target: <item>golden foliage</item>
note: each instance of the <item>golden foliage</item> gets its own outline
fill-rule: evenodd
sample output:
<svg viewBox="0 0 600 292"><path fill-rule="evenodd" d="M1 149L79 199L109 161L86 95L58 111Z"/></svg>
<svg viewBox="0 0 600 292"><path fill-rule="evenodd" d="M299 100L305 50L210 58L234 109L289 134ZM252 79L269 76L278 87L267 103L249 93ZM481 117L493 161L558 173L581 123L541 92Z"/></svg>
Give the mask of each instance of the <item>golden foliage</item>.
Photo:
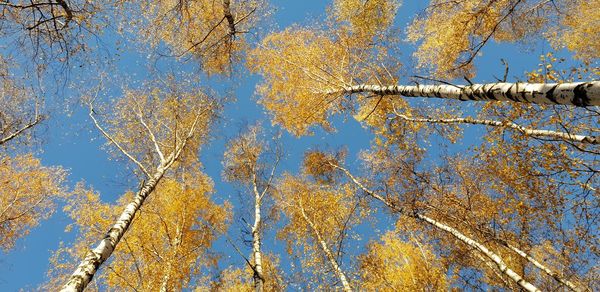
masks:
<svg viewBox="0 0 600 292"><path fill-rule="evenodd" d="M40 221L51 216L55 209L56 200L65 196L63 185L66 174L62 169L55 167L43 167L38 159L35 158L30 154L11 157L0 155L0 249L7 251L14 247L15 242L29 233L30 229L39 225Z"/></svg>
<svg viewBox="0 0 600 292"><path fill-rule="evenodd" d="M163 153L165 158L178 150L182 143L186 141L178 162L192 164L196 162L200 147L205 141L218 108L217 101L207 94L198 89L191 89L177 83L170 82L159 87L155 85L146 90L126 90L123 97L119 99L110 106L111 110L104 113L96 113L98 109L94 109L95 114L102 117L101 123L107 124L107 133L126 151L140 162L147 169L153 169L161 163L157 148ZM117 157L123 157L117 149L111 148L112 153ZM185 140L191 130L193 138Z"/></svg>
<svg viewBox="0 0 600 292"><path fill-rule="evenodd" d="M261 73L265 77L265 82L257 87L257 92L262 98L260 102L273 114L273 123L281 125L296 135L306 134L310 125L317 124L327 129L331 128L327 119L331 113L340 111L343 107L339 95L324 95L322 91L336 89L341 85L349 83L349 77L350 63L348 50L325 33L303 28L289 28L282 32L271 34L264 38L261 45L250 53L249 66L252 71Z"/></svg>
<svg viewBox="0 0 600 292"><path fill-rule="evenodd" d="M600 4L600 0L578 0L576 1L567 1L566 14L561 20L562 26L557 29L559 31L552 31L547 35L556 47L565 47L574 53L577 58L585 60L590 60L600 57L600 12L598 8Z"/></svg>
<svg viewBox="0 0 600 292"><path fill-rule="evenodd" d="M261 129L257 126L253 126L236 138L228 142L224 155L223 164L223 175L226 180L247 183L251 183L253 179L253 176L256 176L259 170L258 160L261 154L263 153L265 146L258 136L261 134Z"/></svg>
<svg viewBox="0 0 600 292"><path fill-rule="evenodd" d="M253 272L247 265L245 269L230 267L222 271L216 281L210 283L210 287L197 287L194 291L238 291L240 292L245 291L249 292L254 290L252 276ZM263 254L262 260L263 270L265 277L264 291L285 291L285 283L280 271L279 265L279 261L276 255L268 254Z"/></svg>
<svg viewBox="0 0 600 292"><path fill-rule="evenodd" d="M168 178L161 180L153 195L145 203L140 214L135 219L132 227L126 234L113 254L111 262L107 265L105 273L96 276L96 281L116 290L135 289L145 291L154 291L165 286L169 291L185 289L197 277L201 277L204 268L215 264L216 258L208 251L216 237L226 229L230 214L229 205L219 206L209 199L214 187L211 181L204 173L183 174L184 183ZM79 187L77 194L64 209L74 221L72 226L77 228L79 236L73 247L63 247L54 253L52 262L53 266L49 274L52 283L59 286L66 271L70 270L72 261L77 261L87 250L87 242L102 235L114 220L120 210L119 206L127 203L134 194L128 191L115 206L101 202L97 194Z"/></svg>
<svg viewBox="0 0 600 292"><path fill-rule="evenodd" d="M377 35L383 35L393 23L397 10L400 5L398 0L388 1L390 0L335 0L333 4L332 13L335 19L343 25L347 23L356 42L368 42L373 41L373 37Z"/></svg>
<svg viewBox="0 0 600 292"><path fill-rule="evenodd" d="M446 278L446 272L433 252L426 246L405 242L400 239L392 232L388 232L382 236L381 242L374 242L369 245L368 252L360 257L361 279L361 288L370 291L447 291L448 285Z"/></svg>
<svg viewBox="0 0 600 292"><path fill-rule="evenodd" d="M419 48L414 54L417 58L420 67L432 69L438 79L446 77L457 77L474 74L473 60L485 44L492 40L505 42L526 41L537 32L548 29L544 36L556 47L565 47L574 52L577 57L586 60L598 57L597 37L600 32L599 27L600 16L597 11L598 1L560 1L544 2L513 0L465 1L441 1L430 1L425 17L416 19L409 28L408 35L409 40L419 43Z"/></svg>
<svg viewBox="0 0 600 292"><path fill-rule="evenodd" d="M337 254L340 240L350 235L352 226L358 224L367 213L360 213L362 205L354 194L355 190L352 184L338 185L323 185L312 182L303 176L299 177L285 174L277 186L278 192L275 196L277 205L289 222L277 233L278 238L284 239L287 244L288 253L301 255L302 266L315 277L322 280L316 281L311 285L312 289L325 289L329 286L327 278L334 276L331 265L322 247L323 243L327 245L332 254Z"/></svg>
<svg viewBox="0 0 600 292"><path fill-rule="evenodd" d="M234 63L241 61L247 46L245 33L254 28L260 18L266 16L266 2L262 0L250 0L232 1L229 8L231 13L234 17L235 31L231 31L230 24L226 18L222 1L204 0L197 1L161 0L159 1L142 1L137 8L142 13L144 20L141 26L141 37L150 42L152 46L158 46L162 41L170 46L175 56L180 57L190 53L199 60L201 66L207 74L224 74L229 72Z"/></svg>

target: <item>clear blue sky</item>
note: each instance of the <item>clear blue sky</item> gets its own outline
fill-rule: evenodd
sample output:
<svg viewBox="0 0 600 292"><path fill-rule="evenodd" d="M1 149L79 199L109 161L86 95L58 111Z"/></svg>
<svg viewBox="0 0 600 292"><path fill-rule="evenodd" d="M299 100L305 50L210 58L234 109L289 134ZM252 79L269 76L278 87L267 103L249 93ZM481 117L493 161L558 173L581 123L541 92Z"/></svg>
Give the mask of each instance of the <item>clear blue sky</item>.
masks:
<svg viewBox="0 0 600 292"><path fill-rule="evenodd" d="M126 189L135 187L138 183L129 177L122 163L111 161L102 147L105 141L91 126L85 110L74 105L74 111L69 115L63 112L57 112L44 124L42 134L45 139L40 155L45 165L59 165L69 170L69 183L71 187L77 182L83 180L100 192L103 200L114 202ZM59 210L54 216L33 230L29 236L18 242L15 249L7 254L0 254L0 291L16 291L22 288L29 291L44 281L50 254L63 241L68 244L73 238L72 234L64 233L64 227L71 222ZM258 77L251 76L234 86L237 101L226 106L224 116L215 133L215 139L203 150L202 158L206 172L212 177L216 184L216 200L220 202L227 199L239 208L238 190L220 180L221 162L225 140L238 132L238 125L260 121L270 130L270 123L262 108L255 103L254 90ZM370 135L355 120L338 118L336 125L337 133L326 133L319 131L312 137L295 138L285 134L282 140L287 150L282 170L297 171L302 154L310 147L318 146L337 147L345 144L350 151L348 162L356 168L357 153L368 148ZM493 81L493 75L501 76L504 71L499 58L510 60L512 76L522 77L525 70L535 68L540 54L549 49L546 45L539 46L535 50L525 51L517 45L491 44L478 60L478 76L475 80L480 82ZM280 28L295 23L310 23L310 19L322 19L329 1L307 1L285 0L276 2L275 21ZM129 80L140 81L147 77L145 70L147 59L145 55L132 50L124 53L116 69ZM426 1L405 1L397 18L397 26L404 27L416 13L426 6ZM282 243L274 243L270 233L264 243L264 250L282 253ZM224 263L243 266L242 260L233 255ZM233 224L230 234L234 239L239 237L239 228ZM219 240L217 246L220 251L230 250L223 240ZM407 51L399 58L406 59L410 56L412 47L407 45ZM470 131L465 140L473 139L475 133ZM189 70L189 65L184 65L181 70ZM169 66L179 66L174 62L168 62ZM115 41L108 36L107 44ZM290 264L284 259L283 266ZM67 90L71 95L77 91ZM82 72L84 76L92 72ZM175 67L169 70L179 70Z"/></svg>

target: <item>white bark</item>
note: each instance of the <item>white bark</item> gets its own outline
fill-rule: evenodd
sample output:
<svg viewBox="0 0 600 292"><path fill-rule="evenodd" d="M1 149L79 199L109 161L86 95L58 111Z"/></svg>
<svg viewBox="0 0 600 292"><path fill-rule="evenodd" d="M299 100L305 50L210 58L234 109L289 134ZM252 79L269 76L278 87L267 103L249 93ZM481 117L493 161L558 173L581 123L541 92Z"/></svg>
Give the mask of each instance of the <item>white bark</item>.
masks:
<svg viewBox="0 0 600 292"><path fill-rule="evenodd" d="M253 178L253 188L255 199L255 217L254 223L252 227L252 246L254 261L254 288L256 292L262 292L264 289L264 285L265 279L264 279L262 263L261 242L260 232L261 226L261 195L258 191L256 178L256 174L254 171Z"/></svg>
<svg viewBox="0 0 600 292"><path fill-rule="evenodd" d="M65 285L60 292L83 291L90 282L101 265L108 259L131 224L135 216L141 207L147 197L154 189L162 178L166 170L170 168L173 164L180 156L188 141L194 134L201 113L197 111L195 119L186 136L175 148L171 154L157 167L155 173L146 181L130 203L126 207L116 222L94 249L88 251L85 257L73 273ZM90 104L90 115L98 129L128 157L134 162L140 163L117 144L115 140L102 129L93 115L93 109ZM143 165L139 165L143 170Z"/></svg>
<svg viewBox="0 0 600 292"><path fill-rule="evenodd" d="M570 290L578 292L583 290L576 285L572 282L568 280L563 278L557 273L553 271L535 259L525 252L515 247L507 242L502 241L502 244L512 250L519 255L524 258L538 268L551 277L555 279L555 280L569 288Z"/></svg>
<svg viewBox="0 0 600 292"><path fill-rule="evenodd" d="M155 173L143 186L138 192L130 203L126 207L115 224L111 228L103 239L98 244L95 248L87 252L86 256L73 273L66 284L62 289L61 292L83 291L92 279L99 268L110 256L129 227L136 214L139 210L147 197L154 189L164 174L166 168L159 167Z"/></svg>
<svg viewBox="0 0 600 292"><path fill-rule="evenodd" d="M527 291L534 292L539 292L540 290L532 284L528 282L517 273L508 267L502 258L478 242L466 236L457 230L451 227L424 215L416 213L414 217L428 223L433 226L450 234L469 246L478 250L490 259L497 267L500 271L518 284L522 288Z"/></svg>
<svg viewBox="0 0 600 292"><path fill-rule="evenodd" d="M316 239L327 258L335 273L339 278L345 292L351 292L352 290L346 276L338 264L333 254L324 240L313 222L309 218L306 214L303 207L299 205L299 208L303 217L315 235Z"/></svg>
<svg viewBox="0 0 600 292"><path fill-rule="evenodd" d="M432 97L454 99L465 101L508 101L541 104L558 104L582 107L600 105L600 81L589 81L591 82L555 83L496 83L465 85L449 85L445 84L433 85L416 85L412 86L396 85L383 86L364 84L343 87L339 89L326 91L325 94L343 94L366 93L381 95L399 95L407 97Z"/></svg>
<svg viewBox="0 0 600 292"><path fill-rule="evenodd" d="M522 288L527 291L534 292L541 291L532 284L528 282L517 273L508 267L501 257L478 242L461 233L461 232L451 227L422 214L417 213L413 214L406 214L406 215L420 220L427 223L436 228L444 231L471 247L476 249L487 257L496 265L500 272L504 274L514 281ZM346 169L334 164L329 164L341 170L358 186L367 194L383 203L394 211L399 213L403 213L402 210L384 198L372 191L368 189L361 183Z"/></svg>
<svg viewBox="0 0 600 292"><path fill-rule="evenodd" d="M526 135L536 137L558 139L573 142L577 142L591 144L600 144L600 136L596 137L592 136L579 135L556 131L548 130L542 130L525 127L509 121L500 121L485 119L474 119L469 117L463 118L445 118L441 119L425 118L413 118L396 112L395 115L404 120L412 122L437 123L447 124L460 123L465 123L479 125L483 125L499 127L504 127L514 129Z"/></svg>

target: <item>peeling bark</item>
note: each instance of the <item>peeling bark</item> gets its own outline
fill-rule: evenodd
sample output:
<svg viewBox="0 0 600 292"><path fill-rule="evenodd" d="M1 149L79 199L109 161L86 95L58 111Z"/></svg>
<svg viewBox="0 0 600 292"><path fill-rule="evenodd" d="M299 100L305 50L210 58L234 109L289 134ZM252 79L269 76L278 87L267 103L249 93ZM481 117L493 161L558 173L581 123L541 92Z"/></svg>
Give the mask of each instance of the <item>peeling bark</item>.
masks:
<svg viewBox="0 0 600 292"><path fill-rule="evenodd" d="M496 83L465 85L449 85L445 84L433 85L416 85L412 86L396 85L383 86L363 84L343 87L339 89L325 91L326 94L343 94L366 93L381 95L398 95L408 97L431 97L453 99L464 101L507 101L540 104L555 104L570 105L579 107L600 106L600 81L589 81L591 82L558 83Z"/></svg>
<svg viewBox="0 0 600 292"><path fill-rule="evenodd" d="M223 0L223 10L224 16L228 23L229 35L232 36L236 34L235 21L235 20L231 12L230 4L230 0Z"/></svg>

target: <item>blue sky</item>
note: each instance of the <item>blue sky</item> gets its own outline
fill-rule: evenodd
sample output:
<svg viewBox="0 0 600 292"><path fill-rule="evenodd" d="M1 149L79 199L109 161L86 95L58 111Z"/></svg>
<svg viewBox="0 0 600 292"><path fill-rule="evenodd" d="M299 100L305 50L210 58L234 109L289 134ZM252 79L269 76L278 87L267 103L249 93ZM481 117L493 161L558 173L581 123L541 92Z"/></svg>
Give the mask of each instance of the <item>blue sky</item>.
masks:
<svg viewBox="0 0 600 292"><path fill-rule="evenodd" d="M45 140L39 155L45 165L59 165L69 170L69 183L71 187L78 181L84 181L100 193L103 200L113 202L127 189L136 187L137 182L129 176L124 164L109 159L109 155L101 148L105 141L91 126L86 109L71 103L73 110L69 112L58 111L38 130ZM0 291L16 291L22 288L28 290L36 287L43 282L48 265L48 259L52 251L57 249L60 241L67 243L73 240L73 235L64 232L64 227L71 222L60 211L32 231L30 235L18 242L15 249L7 254L0 254ZM217 127L213 141L203 149L202 158L206 173L212 177L216 185L215 201L221 202L226 199L239 206L238 190L221 181L221 162L226 138L234 136L238 131L238 125L260 122L271 131L268 117L257 103L253 92L259 76L251 76L238 82L234 87L224 86L234 89L237 101L226 105L222 120ZM337 131L333 134L318 130L314 136L296 138L284 133L282 141L287 151L281 169L297 172L302 155L307 149L317 146L335 148L345 145L350 151L348 163L355 168L358 164L357 157L358 151L368 149L371 135L353 119L335 118ZM501 76L504 69L500 62L501 57L510 61L511 68L510 79L523 78L523 72L537 67L539 55L550 49L548 45L543 45L527 50L515 44L490 44L477 60L478 76L475 80L479 82L494 81L494 75ZM281 29L293 23L307 24L316 19L323 19L328 1L309 1L284 0L275 2L274 20ZM147 59L145 53L136 52L130 47L116 64L116 70L132 82L147 79L146 67ZM399 12L396 24L403 28L416 13L426 6L426 1L405 1ZM282 243L276 243L268 236L264 247L265 251L282 251ZM414 47L406 44L407 49L400 58L407 61ZM244 262L239 258L232 258L224 263L242 266ZM465 137L465 143L476 138L477 131L471 130ZM223 251L230 249L222 240L218 240L217 249ZM238 238L239 228L233 225L230 234L233 238ZM66 89L67 95L76 95L76 90ZM114 37L108 34L107 43L114 42ZM189 70L191 65L181 65L182 70ZM83 76L92 76L94 72L83 72ZM168 66L178 66L175 62L167 61ZM106 92L119 92L114 87Z"/></svg>

